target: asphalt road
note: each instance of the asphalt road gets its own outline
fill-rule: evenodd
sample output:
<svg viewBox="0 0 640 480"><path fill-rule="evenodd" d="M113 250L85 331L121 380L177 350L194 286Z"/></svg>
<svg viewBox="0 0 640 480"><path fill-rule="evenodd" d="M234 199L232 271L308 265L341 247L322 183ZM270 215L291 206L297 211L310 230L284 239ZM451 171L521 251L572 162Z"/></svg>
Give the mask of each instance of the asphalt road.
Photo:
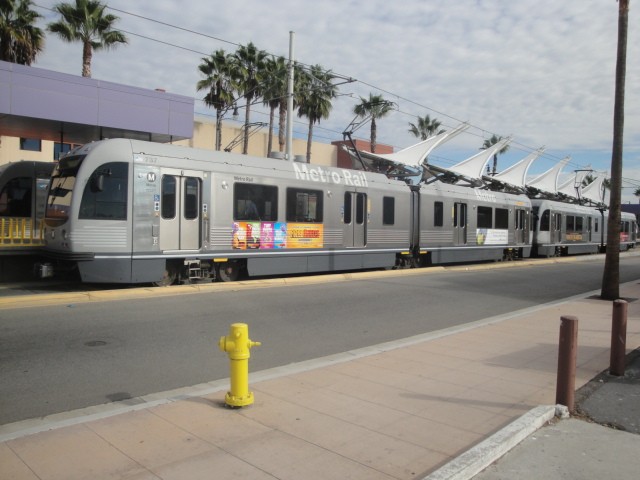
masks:
<svg viewBox="0 0 640 480"><path fill-rule="evenodd" d="M424 333L558 300L600 289L604 256L594 256L567 263L528 265L506 268L476 270L472 268L415 271L405 275L394 272L380 276L355 275L353 280L261 288L239 285L237 289L212 290L205 293L155 296L146 294L141 298L0 310L0 425L12 422L206 382L228 377L228 358L217 347L218 340L234 322L249 323L251 339L262 341L262 346L252 351L251 372L315 358ZM621 260L621 283L640 279L640 256L631 255Z"/></svg>

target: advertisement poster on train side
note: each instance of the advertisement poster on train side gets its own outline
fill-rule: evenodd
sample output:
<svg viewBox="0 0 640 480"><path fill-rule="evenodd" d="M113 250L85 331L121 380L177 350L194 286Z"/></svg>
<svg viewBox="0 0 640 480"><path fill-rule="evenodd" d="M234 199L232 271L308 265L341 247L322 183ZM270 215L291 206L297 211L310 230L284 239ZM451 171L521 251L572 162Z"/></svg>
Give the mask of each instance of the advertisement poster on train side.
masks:
<svg viewBox="0 0 640 480"><path fill-rule="evenodd" d="M508 243L508 230L504 229L477 229L476 234L476 241L478 245L502 245Z"/></svg>
<svg viewBox="0 0 640 480"><path fill-rule="evenodd" d="M274 231L274 248L287 248L287 224L280 222L275 224Z"/></svg>
<svg viewBox="0 0 640 480"><path fill-rule="evenodd" d="M289 223L287 226L287 248L321 248L323 245L323 224L301 223Z"/></svg>
<svg viewBox="0 0 640 480"><path fill-rule="evenodd" d="M232 229L232 248L241 250L252 249L306 248L321 248L323 244L323 224L268 222L234 222Z"/></svg>

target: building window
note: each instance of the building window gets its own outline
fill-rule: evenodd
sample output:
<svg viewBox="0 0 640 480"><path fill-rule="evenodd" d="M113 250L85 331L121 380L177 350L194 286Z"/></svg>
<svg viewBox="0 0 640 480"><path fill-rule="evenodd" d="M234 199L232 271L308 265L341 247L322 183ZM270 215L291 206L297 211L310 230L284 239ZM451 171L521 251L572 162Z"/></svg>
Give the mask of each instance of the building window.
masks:
<svg viewBox="0 0 640 480"><path fill-rule="evenodd" d="M77 146L76 144L55 142L54 144L54 148L53 159L55 161L59 160L60 157L68 152Z"/></svg>
<svg viewBox="0 0 640 480"><path fill-rule="evenodd" d="M20 149L24 151L32 151L41 152L41 140L32 138L20 138Z"/></svg>

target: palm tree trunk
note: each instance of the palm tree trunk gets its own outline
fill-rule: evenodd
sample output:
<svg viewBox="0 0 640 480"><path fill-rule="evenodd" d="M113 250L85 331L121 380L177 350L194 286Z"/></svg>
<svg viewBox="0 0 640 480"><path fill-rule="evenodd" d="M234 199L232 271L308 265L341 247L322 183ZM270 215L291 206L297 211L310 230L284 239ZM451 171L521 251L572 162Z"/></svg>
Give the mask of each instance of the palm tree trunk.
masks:
<svg viewBox="0 0 640 480"><path fill-rule="evenodd" d="M371 142L370 148L371 146L371 153L375 153L376 145L377 129L375 119L376 118L372 116L371 121L370 144Z"/></svg>
<svg viewBox="0 0 640 480"><path fill-rule="evenodd" d="M616 70L612 157L611 166L611 179L610 202L607 235L607 245L601 295L602 299L613 300L619 298L619 264L620 242L621 192L623 149L624 112L626 65L626 53L628 21L629 0L619 0L618 37Z"/></svg>
<svg viewBox="0 0 640 480"><path fill-rule="evenodd" d="M285 139L286 117L287 105L285 101L280 101L279 118L279 136L278 134L279 142L279 151L284 153L286 137Z"/></svg>
<svg viewBox="0 0 640 480"><path fill-rule="evenodd" d="M83 43L83 55L82 76L90 79L91 75L92 47L91 44L87 41Z"/></svg>
<svg viewBox="0 0 640 480"><path fill-rule="evenodd" d="M220 151L221 147L222 135L222 110L220 109L216 109L216 124L215 145L215 149L216 151Z"/></svg>
<svg viewBox="0 0 640 480"><path fill-rule="evenodd" d="M308 135L307 146L307 150L306 157L307 163L310 163L311 159L311 152L313 133L313 120L310 120L309 123Z"/></svg>
<svg viewBox="0 0 640 480"><path fill-rule="evenodd" d="M269 122L268 139L267 156L270 156L271 152L272 152L273 136L274 116L275 108L271 106L270 111Z"/></svg>
<svg viewBox="0 0 640 480"><path fill-rule="evenodd" d="M248 152L249 134L250 112L250 106L251 98L247 96L246 102L245 121L244 130L243 149L242 153L246 155Z"/></svg>

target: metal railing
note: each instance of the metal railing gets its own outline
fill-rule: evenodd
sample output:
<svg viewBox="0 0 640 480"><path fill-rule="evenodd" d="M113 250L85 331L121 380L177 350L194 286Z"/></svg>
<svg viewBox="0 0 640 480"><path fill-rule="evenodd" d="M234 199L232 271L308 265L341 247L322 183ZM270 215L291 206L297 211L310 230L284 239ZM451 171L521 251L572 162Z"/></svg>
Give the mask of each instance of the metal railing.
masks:
<svg viewBox="0 0 640 480"><path fill-rule="evenodd" d="M38 246L43 245L43 222L40 220L34 229L34 220L30 218L22 218L0 217L0 247L27 246Z"/></svg>

